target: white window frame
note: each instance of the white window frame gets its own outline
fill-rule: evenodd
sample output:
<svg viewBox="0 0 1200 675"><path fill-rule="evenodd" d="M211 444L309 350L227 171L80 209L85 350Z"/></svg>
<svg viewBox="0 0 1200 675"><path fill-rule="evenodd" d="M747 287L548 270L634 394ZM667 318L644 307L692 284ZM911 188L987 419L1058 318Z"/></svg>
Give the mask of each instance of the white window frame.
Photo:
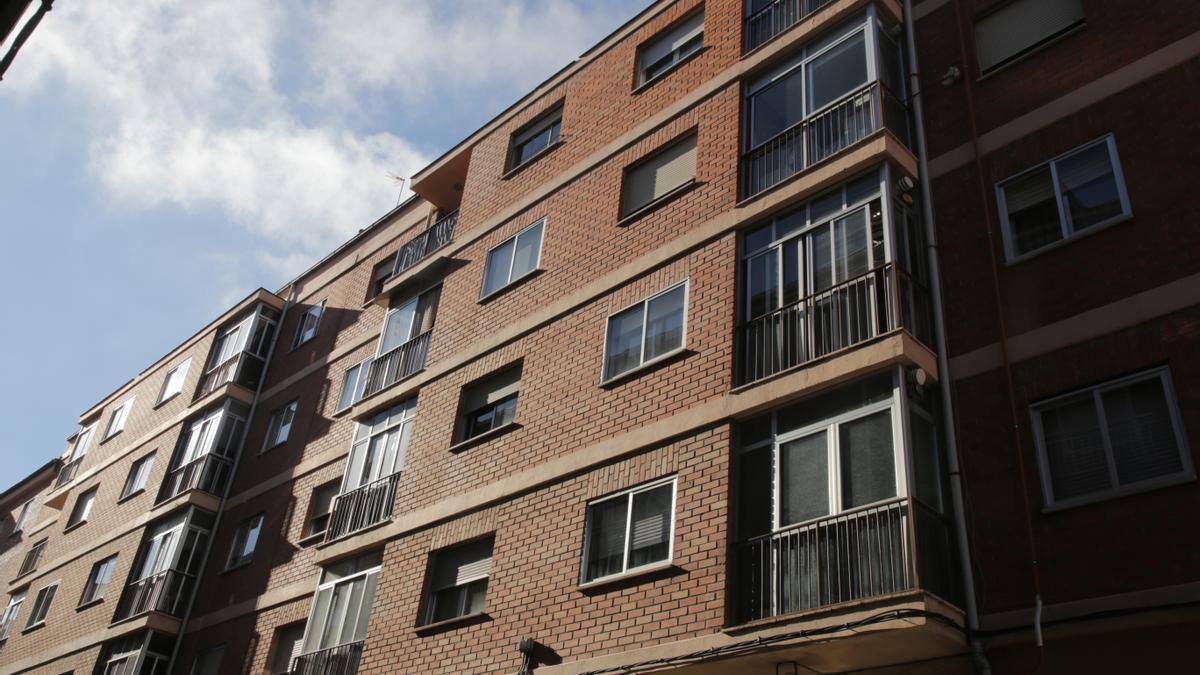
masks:
<svg viewBox="0 0 1200 675"><path fill-rule="evenodd" d="M111 411L104 435L103 440L108 440L123 430L135 400L137 396L132 396Z"/></svg>
<svg viewBox="0 0 1200 675"><path fill-rule="evenodd" d="M94 563L87 579L79 602L79 606L89 605L104 598L108 587L111 583L118 557L115 553ZM98 581L101 573L106 567L108 576L102 585Z"/></svg>
<svg viewBox="0 0 1200 675"><path fill-rule="evenodd" d="M368 619L373 607L374 600L378 595L378 578L381 574L382 559L379 564L330 580L325 580L327 571L323 570L317 588L313 595L300 649L301 655L319 652L353 642L339 642L322 647L320 635L325 633L332 617L328 613L318 626L314 614L318 607L320 594L327 589L332 589L340 585L350 586L361 578L364 585L364 597L366 586L370 584L369 576L376 575L376 589L372 597L372 606L368 613ZM345 629L345 620L350 614L348 605L335 621L340 631ZM314 630L321 631L316 640L315 649L305 651ZM368 552L359 555L358 560L372 554ZM361 597L356 613L361 611Z"/></svg>
<svg viewBox="0 0 1200 675"><path fill-rule="evenodd" d="M431 625L460 620L478 614L467 611L469 609L462 604L469 599L469 595L463 594L460 598L459 606L455 616L438 621L434 621L437 594L445 590L457 588L465 588L478 581L486 579L490 590L491 584L492 569L495 558L495 541L494 534L483 538L451 545L433 552L429 560L431 581L436 575L439 562L443 562L440 557L449 552L490 540L492 544L492 551L488 558L489 562L487 574L476 575L460 583L437 587L430 583L425 605L423 626ZM484 603L486 608L486 589L484 595Z"/></svg>
<svg viewBox="0 0 1200 675"><path fill-rule="evenodd" d="M22 532L26 521L32 509L34 500L31 499L24 502L14 514L14 525L11 536Z"/></svg>
<svg viewBox="0 0 1200 675"><path fill-rule="evenodd" d="M672 475L610 494L590 501L586 504L584 542L579 575L580 585L592 585L646 571L666 567L672 564L674 559L674 543L677 517L678 475ZM632 521L633 495L654 490L665 485L671 485L670 527L668 537L668 551L665 559L630 568L629 564L630 540ZM622 571L587 580L587 570L592 542L592 509L597 505L619 499L626 499L625 532L623 540Z"/></svg>
<svg viewBox="0 0 1200 675"><path fill-rule="evenodd" d="M303 538L314 537L325 534L329 527L335 501L341 493L341 481L332 481L315 487L311 492L308 512L304 523ZM327 507L322 513L316 510L320 502L319 493L324 490L331 491ZM325 526L318 530L313 529L313 523L320 518L325 518Z"/></svg>
<svg viewBox="0 0 1200 675"><path fill-rule="evenodd" d="M82 426L76 434L72 445L72 449L67 461L69 463L85 456L89 449L96 425L94 421L93 423Z"/></svg>
<svg viewBox="0 0 1200 675"><path fill-rule="evenodd" d="M485 256L485 265L481 282L480 301L497 294L521 280L530 276L541 270L541 257L545 239L545 226L548 218L544 216L517 233L492 247L487 252ZM516 259L517 241L521 236L541 226L541 231L532 268L516 277L513 276L513 268ZM486 287L489 272L492 262L492 253L509 243L513 244L513 253L510 257L505 282L490 291Z"/></svg>
<svg viewBox="0 0 1200 675"><path fill-rule="evenodd" d="M34 628L45 625L48 614L53 602L57 595L57 590L62 580L57 580L42 587L35 595L34 601L31 606L31 610L23 630L27 631ZM49 598L45 599L47 594L49 594Z"/></svg>
<svg viewBox="0 0 1200 675"><path fill-rule="evenodd" d="M637 47L635 60L637 71L636 75L635 90L661 79L681 65L684 61L705 49L704 38L704 23L705 13L702 5L698 10L689 13L654 35ZM645 59L647 52L664 40L676 37L676 33L698 17L700 21L699 29L695 34L688 36L688 39L653 63L647 63ZM652 77L646 75L647 68L670 56L672 61ZM699 45L681 55L683 46L690 43L697 38L700 40Z"/></svg>
<svg viewBox="0 0 1200 675"><path fill-rule="evenodd" d="M1196 479L1196 474L1169 368L1159 367L1076 390L1031 404L1030 413L1037 452L1046 511L1058 510L1152 490ZM1104 392L1151 379L1158 379L1163 388L1164 396L1181 460L1181 472L1161 476L1122 486L1118 480L1105 411L1101 398ZM1079 398L1090 393L1096 410L1103 447L1108 464L1110 489L1060 500L1055 500L1041 417L1042 412L1066 400Z"/></svg>
<svg viewBox="0 0 1200 675"><path fill-rule="evenodd" d="M22 559L21 565L18 569L18 577L26 575L36 571L43 555L48 544L48 538L44 538L33 543L25 553ZM31 566L27 569L24 568L32 561ZM21 572L22 568L25 572Z"/></svg>
<svg viewBox="0 0 1200 675"><path fill-rule="evenodd" d="M288 403L273 411L269 419L267 430L264 440L264 444L260 452L265 452L286 443L290 435L290 431L295 423L299 399L294 399ZM287 420L285 425L283 419Z"/></svg>
<svg viewBox="0 0 1200 675"><path fill-rule="evenodd" d="M226 563L226 570L242 566L251 563L257 550L257 546L262 537L265 520L265 513L260 513L238 522Z"/></svg>
<svg viewBox="0 0 1200 675"><path fill-rule="evenodd" d="M636 373L657 363L670 358L686 350L688 342L688 319L690 304L690 277L609 314L605 320L603 334L604 343L602 352L600 384L604 385L620 379L632 373ZM649 302L682 286L684 289L682 326L680 346L647 360L645 356L646 350L647 311ZM618 373L610 374L606 372L607 360L609 348L608 342L609 324L612 318L640 305L644 305L642 313L642 326L638 365Z"/></svg>
<svg viewBox="0 0 1200 675"><path fill-rule="evenodd" d="M1008 177L995 184L996 198L1007 262L1011 264L1036 256L1129 219L1133 216L1114 134L1110 133ZM1102 143L1107 145L1111 167L1121 206L1122 213L1078 231L1070 224L1064 203L1062 190L1059 183L1057 167L1058 163ZM1008 212L1004 186L1048 166L1050 170L1052 184L1058 209L1058 215L1062 236L1059 240L1023 253L1016 253L1016 238L1008 218Z"/></svg>
<svg viewBox="0 0 1200 675"><path fill-rule="evenodd" d="M96 500L98 495L98 485L90 488L79 493L76 498L73 506L68 516L68 521L65 526L64 531L80 526L88 522L90 512L94 509ZM76 515L79 510L83 498L91 496L87 504L83 508L82 514L76 520Z"/></svg>
<svg viewBox="0 0 1200 675"><path fill-rule="evenodd" d="M148 483L150 473L153 468L156 451L135 460L131 466L121 493L120 499L124 499L144 491Z"/></svg>
<svg viewBox="0 0 1200 675"><path fill-rule="evenodd" d="M338 496L402 472L406 464L408 446L411 442L416 413L416 398L408 398L356 424L350 451L347 458ZM387 472L379 461L386 450L386 442L378 446L375 441L393 433L396 435L396 449L392 465ZM378 475L354 476L352 472L356 467L360 473L366 461L358 461L374 449L379 449L371 473L378 471ZM396 420L376 429L377 419L385 421L396 415ZM337 496L330 506L332 512Z"/></svg>
<svg viewBox="0 0 1200 675"><path fill-rule="evenodd" d="M16 625L24 602L27 594L27 589L21 589L11 593L7 604L2 615L0 615L0 643L7 639L11 633L12 627Z"/></svg>
<svg viewBox="0 0 1200 675"><path fill-rule="evenodd" d="M334 411L337 413L350 409L363 398L367 377L367 373L376 357L374 354L348 367L343 371L342 382L342 389L339 393L338 402L339 407ZM352 392L350 401L342 407L341 402L348 385ZM357 367L353 382L349 382L349 372Z"/></svg>
<svg viewBox="0 0 1200 675"><path fill-rule="evenodd" d="M298 322L292 346L293 350L312 340L317 336L326 306L327 300L323 299L318 303L312 305L305 309Z"/></svg>
<svg viewBox="0 0 1200 675"><path fill-rule="evenodd" d="M192 361L192 357L189 357L168 371L164 378L157 401L156 405L161 404L181 393Z"/></svg>

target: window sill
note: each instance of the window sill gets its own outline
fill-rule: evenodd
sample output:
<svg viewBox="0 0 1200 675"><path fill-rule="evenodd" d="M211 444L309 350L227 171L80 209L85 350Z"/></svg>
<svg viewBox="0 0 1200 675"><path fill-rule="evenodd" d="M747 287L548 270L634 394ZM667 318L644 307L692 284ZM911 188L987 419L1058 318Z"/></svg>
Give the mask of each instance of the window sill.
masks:
<svg viewBox="0 0 1200 675"><path fill-rule="evenodd" d="M85 610L91 608L104 602L104 597L100 597L80 604L75 608L76 612Z"/></svg>
<svg viewBox="0 0 1200 675"><path fill-rule="evenodd" d="M31 626L27 626L21 630L21 634L26 634L37 630L46 626L46 622L43 621L38 623Z"/></svg>
<svg viewBox="0 0 1200 675"><path fill-rule="evenodd" d="M221 574L225 574L233 572L249 566L253 561L252 559L248 559L228 566L222 570Z"/></svg>
<svg viewBox="0 0 1200 675"><path fill-rule="evenodd" d="M420 636L425 636L492 620L491 616L485 612L477 612L433 623L421 625L415 628L415 633Z"/></svg>
<svg viewBox="0 0 1200 675"><path fill-rule="evenodd" d="M161 407L174 400L179 396L182 391L177 392L159 401L152 406L152 410L156 410Z"/></svg>
<svg viewBox="0 0 1200 675"><path fill-rule="evenodd" d="M103 445L115 438L119 436L123 433L123 429L105 436L100 440L98 445Z"/></svg>
<svg viewBox="0 0 1200 675"><path fill-rule="evenodd" d="M706 45L684 57L678 61L666 70L638 85L633 88L631 95L636 96L651 88L656 84L662 81L682 67L710 49L711 48Z"/></svg>
<svg viewBox="0 0 1200 675"><path fill-rule="evenodd" d="M548 145L540 151L526 160L525 162L507 169L501 176L501 180L507 180L523 171L527 167L533 164L565 143L565 139L561 137L553 143Z"/></svg>
<svg viewBox="0 0 1200 675"><path fill-rule="evenodd" d="M621 384L630 379L634 379L659 368L664 367L678 360L697 353L685 347L681 347L654 358L630 370L623 372L605 380L599 381L598 386L603 389L608 389Z"/></svg>
<svg viewBox="0 0 1200 675"><path fill-rule="evenodd" d="M256 455L261 456L278 448L287 444L287 439L283 440L263 448Z"/></svg>
<svg viewBox="0 0 1200 675"><path fill-rule="evenodd" d="M1049 253L1125 222L1132 220L1133 214L1127 213L1115 216L1107 220L1075 233L1068 237L1054 242L1011 258L1006 259L1005 266L1009 268L1015 267L1027 261Z"/></svg>
<svg viewBox="0 0 1200 675"><path fill-rule="evenodd" d="M62 532L64 534L79 529L88 522L86 519L73 524L70 524L65 527Z"/></svg>
<svg viewBox="0 0 1200 675"><path fill-rule="evenodd" d="M479 299L477 300L478 304L485 304L489 302L493 299L506 293L510 290L522 284L526 281L543 273L546 269L538 267L515 279L503 286L485 295L481 295Z"/></svg>
<svg viewBox="0 0 1200 675"><path fill-rule="evenodd" d="M1124 489L1111 490L1053 503L1043 507L1042 512L1048 514L1054 513L1101 502L1110 501L1197 481L1197 475L1193 472L1149 480Z"/></svg>
<svg viewBox="0 0 1200 675"><path fill-rule="evenodd" d="M625 227L672 201L702 184L693 178L656 199L619 218L615 224L619 227Z"/></svg>
<svg viewBox="0 0 1200 675"><path fill-rule="evenodd" d="M511 422L478 435L462 441L450 446L449 451L453 453L459 452L473 446L484 443L498 437L521 428L521 424L517 422Z"/></svg>
<svg viewBox="0 0 1200 675"><path fill-rule="evenodd" d="M118 505L141 495L146 492L146 488L140 488L128 494L120 496L116 502Z"/></svg>
<svg viewBox="0 0 1200 675"><path fill-rule="evenodd" d="M628 571L579 584L577 590L584 592L607 587L665 572L672 572L683 571L670 560L654 563Z"/></svg>
<svg viewBox="0 0 1200 675"><path fill-rule="evenodd" d="M296 541L297 546L304 548L320 543L325 538L326 531L322 530L322 531L308 535Z"/></svg>

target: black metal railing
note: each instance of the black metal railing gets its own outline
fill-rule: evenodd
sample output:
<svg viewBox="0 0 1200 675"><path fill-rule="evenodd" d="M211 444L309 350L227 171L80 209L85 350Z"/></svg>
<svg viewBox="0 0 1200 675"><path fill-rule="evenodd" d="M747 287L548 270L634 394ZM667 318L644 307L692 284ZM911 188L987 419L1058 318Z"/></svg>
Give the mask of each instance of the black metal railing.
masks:
<svg viewBox="0 0 1200 675"><path fill-rule="evenodd" d="M73 459L61 468L56 480L55 488L62 487L73 480L77 473L83 460L83 455Z"/></svg>
<svg viewBox="0 0 1200 675"><path fill-rule="evenodd" d="M395 265L392 276L397 276L413 266L434 252L452 241L458 218L457 210L442 218L433 225L401 246L397 254Z"/></svg>
<svg viewBox="0 0 1200 675"><path fill-rule="evenodd" d="M742 198L750 197L778 184L863 139L885 126L907 143L907 108L879 82L875 82L818 111L742 155Z"/></svg>
<svg viewBox="0 0 1200 675"><path fill-rule="evenodd" d="M209 453L169 471L164 479L159 501L164 501L190 490L197 489L219 497L223 497L232 469L232 459Z"/></svg>
<svg viewBox="0 0 1200 675"><path fill-rule="evenodd" d="M118 603L116 618L120 620L148 612L155 611L178 617L183 616L183 604L188 598L194 576L175 570L167 570L130 583L125 588Z"/></svg>
<svg viewBox="0 0 1200 675"><path fill-rule="evenodd" d="M194 399L200 399L225 384L233 381L253 389L257 388L265 364L265 359L252 353L242 351L236 354L204 374L201 379Z"/></svg>
<svg viewBox="0 0 1200 675"><path fill-rule="evenodd" d="M349 535L390 519L393 513L396 490L400 473L396 473L343 493L337 496L332 507L330 522L326 532L325 540L330 541Z"/></svg>
<svg viewBox="0 0 1200 675"><path fill-rule="evenodd" d="M414 375L425 367L431 331L422 333L376 358L370 365L364 389L364 397L372 395L393 384Z"/></svg>
<svg viewBox="0 0 1200 675"><path fill-rule="evenodd" d="M903 327L928 344L928 324L930 317L927 291L911 275L893 263L887 263L861 275L807 296L798 301L755 318L739 327L739 385L752 382Z"/></svg>
<svg viewBox="0 0 1200 675"><path fill-rule="evenodd" d="M746 17L744 25L744 50L748 52L760 46L775 36L804 19L826 5L830 4L833 0L777 0Z"/></svg>
<svg viewBox="0 0 1200 675"><path fill-rule="evenodd" d="M924 588L939 588L953 583L948 555L949 530L943 517L915 500L900 498L797 525L738 544L736 553L737 579L736 598L739 623ZM947 549L922 548L915 529L918 524L929 531L926 535L947 542ZM923 561L926 557L940 560Z"/></svg>
<svg viewBox="0 0 1200 675"><path fill-rule="evenodd" d="M364 646L364 641L357 641L298 656L293 659L289 673L291 675L356 675Z"/></svg>

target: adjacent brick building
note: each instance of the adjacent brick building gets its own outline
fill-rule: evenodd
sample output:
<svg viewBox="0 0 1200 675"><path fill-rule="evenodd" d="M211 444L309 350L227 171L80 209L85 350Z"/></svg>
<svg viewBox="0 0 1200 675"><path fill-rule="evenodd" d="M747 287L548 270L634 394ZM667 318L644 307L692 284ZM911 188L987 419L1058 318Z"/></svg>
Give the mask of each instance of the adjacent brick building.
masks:
<svg viewBox="0 0 1200 675"><path fill-rule="evenodd" d="M1186 671L1200 585L1195 458L1190 441L1200 435L1200 229L1186 191L1200 72L1200 13L1179 2L924 0L911 9L892 0L658 1L419 173L409 199L274 294L260 289L85 413L63 456L0 497L16 523L0 562L8 593L0 673L686 673Z"/></svg>

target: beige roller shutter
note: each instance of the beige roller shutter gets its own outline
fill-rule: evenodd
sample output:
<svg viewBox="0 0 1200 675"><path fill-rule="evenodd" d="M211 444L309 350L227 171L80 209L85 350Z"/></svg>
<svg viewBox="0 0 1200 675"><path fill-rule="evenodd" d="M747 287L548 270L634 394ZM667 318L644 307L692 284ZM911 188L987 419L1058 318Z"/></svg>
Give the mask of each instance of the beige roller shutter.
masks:
<svg viewBox="0 0 1200 675"><path fill-rule="evenodd" d="M696 135L693 134L667 147L627 170L623 189L622 216L627 215L645 206L695 178L696 150Z"/></svg>

